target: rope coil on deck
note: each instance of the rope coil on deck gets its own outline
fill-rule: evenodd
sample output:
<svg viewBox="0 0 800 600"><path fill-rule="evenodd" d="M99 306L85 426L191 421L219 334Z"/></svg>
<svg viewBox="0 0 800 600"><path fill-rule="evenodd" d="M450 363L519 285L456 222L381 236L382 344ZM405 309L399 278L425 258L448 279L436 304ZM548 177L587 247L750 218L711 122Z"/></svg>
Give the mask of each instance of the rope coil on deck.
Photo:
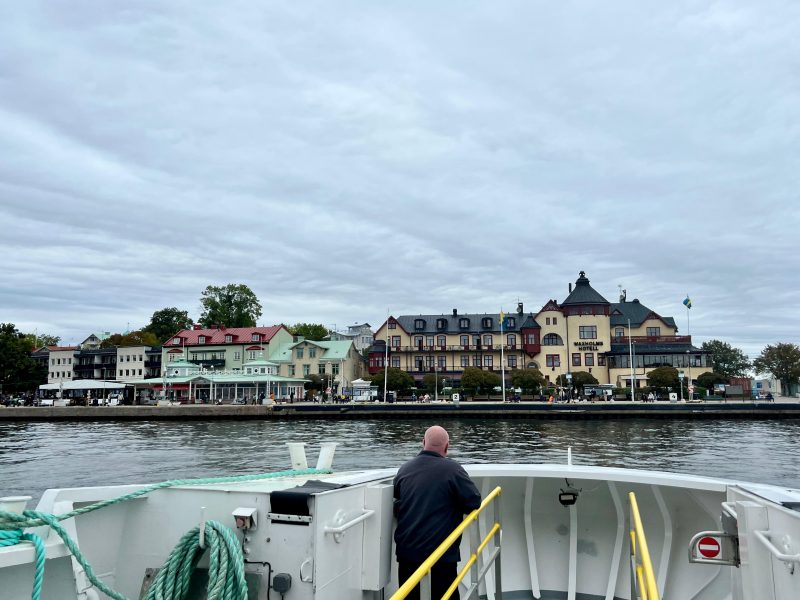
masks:
<svg viewBox="0 0 800 600"><path fill-rule="evenodd" d="M244 576L244 561L239 541L231 529L218 522L209 520L204 523L205 548L200 546L200 526L186 533L176 545L146 596L147 600L176 600L184 597L193 571L205 552L209 551L209 581L207 591L209 600L235 599L246 600L247 592ZM115 591L99 580L76 543L58 522L139 497L160 489L177 486L234 483L285 477L332 473L331 469L303 469L282 471L264 474L194 479L177 479L153 484L116 498L102 501L59 515L25 509L22 514L0 511L0 547L12 546L24 541L34 544L36 559L32 600L39 600L44 575L45 555L44 544L39 536L22 530L29 527L48 526L57 533L84 571L92 584L114 600L128 600L125 596Z"/></svg>

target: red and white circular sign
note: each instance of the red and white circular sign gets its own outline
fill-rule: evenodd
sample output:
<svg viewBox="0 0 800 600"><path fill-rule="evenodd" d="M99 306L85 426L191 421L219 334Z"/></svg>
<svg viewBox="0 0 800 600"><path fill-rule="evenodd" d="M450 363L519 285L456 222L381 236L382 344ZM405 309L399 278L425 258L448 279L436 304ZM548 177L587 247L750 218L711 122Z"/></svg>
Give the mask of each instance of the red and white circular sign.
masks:
<svg viewBox="0 0 800 600"><path fill-rule="evenodd" d="M701 555L706 558L716 558L720 553L720 546L719 541L715 538L706 536L700 539L697 545L698 550Z"/></svg>

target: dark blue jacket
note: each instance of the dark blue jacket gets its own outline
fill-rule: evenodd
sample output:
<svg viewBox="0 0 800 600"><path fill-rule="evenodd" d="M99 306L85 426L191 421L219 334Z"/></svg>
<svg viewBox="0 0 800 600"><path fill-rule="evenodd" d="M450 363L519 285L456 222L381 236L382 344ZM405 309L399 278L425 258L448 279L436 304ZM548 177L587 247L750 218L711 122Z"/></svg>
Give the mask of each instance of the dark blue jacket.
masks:
<svg viewBox="0 0 800 600"><path fill-rule="evenodd" d="M401 466L394 480L395 514L397 518L397 526L395 532L396 553L398 561L423 562L461 522L466 514L480 506L481 498L479 491L466 472L459 464L434 452L423 450L418 456ZM441 561L454 563L459 561L459 539L443 556Z"/></svg>

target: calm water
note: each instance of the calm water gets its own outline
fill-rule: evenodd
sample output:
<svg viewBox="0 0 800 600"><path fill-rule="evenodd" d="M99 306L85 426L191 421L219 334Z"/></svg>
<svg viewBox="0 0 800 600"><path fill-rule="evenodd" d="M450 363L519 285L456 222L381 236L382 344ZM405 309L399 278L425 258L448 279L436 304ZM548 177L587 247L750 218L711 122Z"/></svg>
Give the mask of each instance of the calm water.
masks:
<svg viewBox="0 0 800 600"><path fill-rule="evenodd" d="M0 495L30 495L38 498L46 488L152 482L169 479L265 472L290 468L285 441L305 441L311 466L315 463L318 441L338 441L334 469L397 466L419 450L426 421L319 421L259 421L111 423L62 423L0 424ZM572 446L574 463L582 464L646 468L778 484L800 489L800 461L798 457L800 420L760 421L621 420L617 421L447 420L441 422L451 433L451 456L464 463L503 462L566 462L567 447Z"/></svg>

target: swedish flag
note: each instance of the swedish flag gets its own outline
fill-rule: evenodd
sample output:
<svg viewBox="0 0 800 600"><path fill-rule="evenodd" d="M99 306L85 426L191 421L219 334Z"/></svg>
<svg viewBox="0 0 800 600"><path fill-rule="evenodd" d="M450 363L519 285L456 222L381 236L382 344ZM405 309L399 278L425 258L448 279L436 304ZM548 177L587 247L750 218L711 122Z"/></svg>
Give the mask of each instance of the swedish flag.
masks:
<svg viewBox="0 0 800 600"><path fill-rule="evenodd" d="M687 296L683 301L683 303L689 310L692 306L692 302L689 296L687 294Z"/></svg>
<svg viewBox="0 0 800 600"><path fill-rule="evenodd" d="M508 326L508 319L505 313L501 310L500 314L499 315L499 319L501 328L507 328Z"/></svg>

